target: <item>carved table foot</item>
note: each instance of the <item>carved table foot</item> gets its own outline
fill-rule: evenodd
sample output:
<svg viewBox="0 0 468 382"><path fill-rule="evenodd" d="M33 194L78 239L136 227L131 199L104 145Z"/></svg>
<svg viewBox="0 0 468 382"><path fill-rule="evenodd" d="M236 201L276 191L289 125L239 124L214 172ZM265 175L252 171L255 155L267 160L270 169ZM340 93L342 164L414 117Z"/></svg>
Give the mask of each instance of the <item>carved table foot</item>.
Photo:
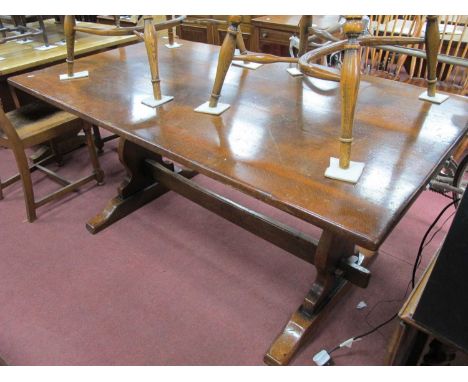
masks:
<svg viewBox="0 0 468 382"><path fill-rule="evenodd" d="M303 303L293 315L280 334L274 341L264 358L264 362L269 365L287 365L305 340L312 334L326 314L338 300L349 288L350 284L343 276L344 274L339 275L338 268L345 258L349 258L354 255L354 245L345 239L324 230L321 236L314 257L314 263L317 269L317 275L314 284L305 298Z"/></svg>
<svg viewBox="0 0 468 382"><path fill-rule="evenodd" d="M94 235L99 232L153 200L169 191L170 190L159 184L155 183L150 186L126 198L122 198L121 196L117 196L110 200L104 210L91 219L86 225L87 230Z"/></svg>
<svg viewBox="0 0 468 382"><path fill-rule="evenodd" d="M270 348L264 356L264 361L267 365L278 366L288 365L289 363L300 347L316 330L321 320L324 319L327 313L338 299L342 295L348 290L351 285L346 280L342 280L336 287L331 295L329 295L329 300L323 305L322 309L319 309L311 315L307 314L301 305L294 313L278 337L274 341Z"/></svg>
<svg viewBox="0 0 468 382"><path fill-rule="evenodd" d="M126 169L127 173L127 177L119 188L117 196L110 200L104 210L91 219L86 225L86 227L90 233L95 234L99 232L153 200L169 191L169 189L155 181L150 172L145 169L145 159L152 159L175 172L173 163L164 162L161 156L145 149L127 140L121 138L119 146L119 159ZM186 178L190 178L198 174L193 171L179 170L178 173Z"/></svg>

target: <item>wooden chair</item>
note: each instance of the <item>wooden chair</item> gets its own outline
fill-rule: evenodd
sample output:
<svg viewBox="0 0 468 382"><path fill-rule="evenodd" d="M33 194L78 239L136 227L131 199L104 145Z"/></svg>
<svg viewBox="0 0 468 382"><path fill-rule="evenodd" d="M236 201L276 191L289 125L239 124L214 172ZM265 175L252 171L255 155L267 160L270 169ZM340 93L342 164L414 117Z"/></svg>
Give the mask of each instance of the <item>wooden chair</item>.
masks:
<svg viewBox="0 0 468 382"><path fill-rule="evenodd" d="M50 46L44 22L44 18L42 15L32 16L21 16L18 15L14 16L10 16L14 24L14 27L4 27L2 22L0 20L0 32L4 38L0 38L0 44L6 43L10 41L23 39L26 40L31 37L42 35L44 46L46 47ZM38 21L39 25L39 29L27 26L27 22L31 21ZM10 34L7 38L7 31Z"/></svg>
<svg viewBox="0 0 468 382"><path fill-rule="evenodd" d="M75 73L74 68L74 52L76 36L77 31L84 33L86 33L104 36L118 36L133 35L135 31L143 31L143 26L122 27L118 26L111 28L94 28L76 25L75 15L66 15L64 19L64 32L66 41L67 53L67 73L60 76L62 80L88 77L88 72L86 71Z"/></svg>
<svg viewBox="0 0 468 382"><path fill-rule="evenodd" d="M299 32L298 43L296 47L298 52L296 56L301 56L309 50L321 47L330 43L338 41L344 37L343 30L344 19L342 16L334 15L319 16L303 15L300 20L299 25Z"/></svg>
<svg viewBox="0 0 468 382"><path fill-rule="evenodd" d="M60 80L68 80L87 77L89 72L85 71L75 73L74 68L74 52L76 36L77 31L85 33L107 36L116 36L133 35L135 31L142 30L143 26L125 27L126 28L121 27L116 15L114 18L116 26L115 28L97 28L81 27L76 25L75 15L66 15L64 18L64 29L67 51L67 73L60 75ZM118 138L115 134L102 138L98 127L93 125L93 130L96 141L96 146L101 153L105 142Z"/></svg>
<svg viewBox="0 0 468 382"><path fill-rule="evenodd" d="M114 36L135 35L145 43L150 68L153 96L142 101L145 104L152 107L158 106L173 99L173 97L162 95L159 74L157 50L157 31L169 29L169 44L174 47L174 36L172 28L180 24L185 18L185 16L179 16L173 19L172 16L166 16L167 20L157 24L153 23L153 16L143 16L143 25L137 25L129 27L122 27L116 20L116 27L112 28L93 28L76 25L75 16L71 15L67 15L64 19L64 30L66 39L67 51L67 73L60 75L60 80L72 80L78 78L83 78L88 76L88 72L84 71L76 73L74 70L74 51L76 35L77 31L84 33L106 36ZM116 134L101 138L98 126L93 126L94 134L96 138L96 145L99 151L101 151L105 142L119 137Z"/></svg>
<svg viewBox="0 0 468 382"><path fill-rule="evenodd" d="M445 91L466 96L468 93L468 65L467 61L468 45L468 16L439 16L438 20L440 36L440 44L438 48L438 63L436 73L438 80L438 88ZM412 57L407 62L406 68L408 73L408 78L407 82L418 85L423 85L427 79L426 60L424 57ZM423 43L419 48L424 49Z"/></svg>
<svg viewBox="0 0 468 382"><path fill-rule="evenodd" d="M153 16L143 16L143 34L135 29L134 34L142 41L144 41L145 45L150 69L153 94L153 96L143 100L142 103L151 107L156 107L172 100L175 97L162 95L161 88L161 82L159 74L158 51L158 39L157 32L163 30L168 30L169 43L169 47L176 47L174 43L174 36L172 28L178 25L180 25L185 18L185 16L178 16L173 19L172 16L168 16L166 21L154 24L153 20Z"/></svg>
<svg viewBox="0 0 468 382"><path fill-rule="evenodd" d="M364 47L376 47L390 51L396 45L416 45L425 42L425 51L406 49L411 55L420 54L427 58L428 73L427 86L427 91L420 95L421 100L437 103L443 102L447 97L436 93L436 69L438 57L439 36L437 16L426 16L426 28L424 37L396 36L375 36L364 33L364 18L360 16L345 16L346 20L343 29L346 39L333 42L303 54L299 58L293 57L283 57L267 54L247 52L239 55L234 54L237 41L240 16L230 16L228 20L229 24L228 31L220 51L219 56L216 76L209 102L198 107L194 111L218 115L228 109L230 105L218 103L225 78L232 61L239 60L264 64L270 64L279 62L298 63L300 71L307 76L340 83L342 118L341 116L340 151L339 160L331 158L329 167L324 176L356 183L364 167L364 163L351 162L351 148L353 137L354 118L360 81L361 63L361 52ZM341 70L314 63L328 55L344 50L344 57ZM304 21L302 28L307 31L307 23Z"/></svg>
<svg viewBox="0 0 468 382"><path fill-rule="evenodd" d="M12 111L5 113L0 101L0 146L12 150L20 173L2 182L0 179L0 199L3 199L3 189L21 179L24 193L28 221L33 222L36 218L36 210L41 206L72 191L76 190L81 186L94 179L101 185L103 181L103 173L99 165L91 132L91 126L68 112L62 111L40 101L36 101ZM63 135L75 133L81 129L84 131L93 169L93 173L74 182L71 182L42 165L51 159L53 155L42 160L38 163L29 166L25 149L54 139ZM42 172L64 187L37 200L34 195L31 173L37 170Z"/></svg>
<svg viewBox="0 0 468 382"><path fill-rule="evenodd" d="M379 37L421 37L422 31L425 21L425 17L420 15L371 15L368 30L368 35ZM367 46L362 52L361 60L363 71L368 74L386 78L398 79L404 64L408 56L379 48Z"/></svg>

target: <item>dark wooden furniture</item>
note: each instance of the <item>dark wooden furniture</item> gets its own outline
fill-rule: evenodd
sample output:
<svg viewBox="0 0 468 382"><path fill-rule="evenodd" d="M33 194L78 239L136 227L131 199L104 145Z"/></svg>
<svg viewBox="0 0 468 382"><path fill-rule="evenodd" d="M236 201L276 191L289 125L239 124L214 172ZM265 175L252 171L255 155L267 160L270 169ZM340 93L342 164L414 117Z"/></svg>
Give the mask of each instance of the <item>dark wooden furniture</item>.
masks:
<svg viewBox="0 0 468 382"><path fill-rule="evenodd" d="M28 221L33 222L36 218L36 210L41 206L72 191L76 190L82 185L94 179L101 185L103 178L103 174L98 161L91 132L91 126L74 115L58 109L41 101L37 101L5 114L0 106L0 146L13 150L19 173L3 182L0 179L0 199L3 199L3 189L17 181L22 180ZM30 166L24 149L50 141L61 136L75 132L82 128L85 134L92 165L94 170L92 174L73 182L67 180L42 165L50 158L45 158L40 162ZM38 200L34 197L33 185L30 173L37 170L41 171L64 187Z"/></svg>
<svg viewBox="0 0 468 382"><path fill-rule="evenodd" d="M294 35L299 35L299 23L301 16L263 16L252 19L252 41L250 50L254 52L259 52L272 54L280 56L289 56L290 37Z"/></svg>
<svg viewBox="0 0 468 382"><path fill-rule="evenodd" d="M142 16L131 16L107 15L98 15L96 18L97 23L101 24L112 25L116 26L116 25L124 27L129 27L136 26L141 17Z"/></svg>
<svg viewBox="0 0 468 382"><path fill-rule="evenodd" d="M181 39L197 42L201 42L216 45L221 45L225 37L227 28L227 24L209 23L211 22L203 23L194 23L194 21L201 19L210 19L222 21L227 21L228 16L212 15L189 15L186 20L187 22L177 27L176 32ZM253 16L243 15L241 25L242 33L247 49L251 49L251 37L252 31L251 20Z"/></svg>
<svg viewBox="0 0 468 382"><path fill-rule="evenodd" d="M279 56L290 56L290 37L295 36L300 37L302 32L303 37L299 51L294 53L301 55L316 46L309 46L308 41L311 38L313 42L320 44L329 41L333 41L334 37L340 36L339 31L335 31L331 36L325 35L327 29L338 23L339 17L332 15L320 15L306 16L290 15L286 16L282 15L271 15L267 16L263 16L252 19L252 41L250 51L272 54ZM316 34L308 28L326 31L322 36Z"/></svg>
<svg viewBox="0 0 468 382"><path fill-rule="evenodd" d="M338 146L336 139L341 119L339 86L318 79L294 78L285 73L286 64L268 65L254 72L233 66L222 96L233 106L219 117L193 112L194 107L204 101L214 80L217 60L219 47L185 41L182 49L161 49L159 57L160 67L167 91L175 95L175 100L156 110L143 106L140 100L152 92L148 70L142 70L142 63L146 63L146 51L142 45L135 45L76 60L76 70L89 69L93 74L92 80L59 81L57 76L65 71L65 64L36 71L33 77L22 75L10 79L10 84L121 136L119 156L128 173L118 192L102 212L89 221L87 228L95 234L171 189L317 267L316 278L303 302L264 356L267 364L287 364L303 342L351 284L366 287L371 273L352 261L357 246L376 251L468 129L467 99L455 95L439 106L418 100L420 88L393 81L364 76L361 80L359 98L355 120L355 157L368 163L358 184L354 185L325 178L322 171ZM231 201L187 179L194 173L177 172L162 158L167 158L323 229L319 240Z"/></svg>
<svg viewBox="0 0 468 382"><path fill-rule="evenodd" d="M428 340L433 338L468 355L468 301L465 296L468 285L466 274L468 263L467 251L468 247L467 229L468 215L468 193L465 192L446 238L438 254L433 259L410 296L403 306L399 313L400 322L394 335L391 344L387 363L392 365L413 364L417 363L425 344Z"/></svg>

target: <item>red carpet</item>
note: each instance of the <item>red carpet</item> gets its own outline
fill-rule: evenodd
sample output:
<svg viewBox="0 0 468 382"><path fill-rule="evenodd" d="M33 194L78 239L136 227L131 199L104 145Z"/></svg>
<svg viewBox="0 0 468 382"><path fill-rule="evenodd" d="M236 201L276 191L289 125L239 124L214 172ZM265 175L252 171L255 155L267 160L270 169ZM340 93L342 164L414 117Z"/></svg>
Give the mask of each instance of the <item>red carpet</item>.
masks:
<svg viewBox="0 0 468 382"><path fill-rule="evenodd" d="M169 193L94 237L85 230L85 222L104 207L125 174L117 158L114 141L107 144L100 160L106 175L106 185L98 187L91 183L77 193L38 209L38 221L32 224L26 223L22 191L19 183L5 190L5 199L0 202L0 356L11 365L262 365L263 355L290 315L299 305L312 283L315 273L313 267L173 193ZM432 192L424 192L384 244L377 259L371 267L372 279L368 289L353 288L343 299L294 361L293 365L311 365L313 354L324 348L328 349L386 319L398 310L408 283L419 243L426 229L448 200ZM379 365L383 363L389 338L394 328L394 322L348 349L337 351L334 356L337 365ZM196 181L242 203L315 235L320 232L312 227L202 176L196 176ZM72 179L90 170L85 148L65 157L66 163L60 171ZM0 175L4 180L16 170L11 152L0 149ZM56 187L54 183L36 172L33 178L39 196ZM421 269L425 266L447 232L448 224L426 249ZM357 310L356 304L363 299L368 305L367 309Z"/></svg>

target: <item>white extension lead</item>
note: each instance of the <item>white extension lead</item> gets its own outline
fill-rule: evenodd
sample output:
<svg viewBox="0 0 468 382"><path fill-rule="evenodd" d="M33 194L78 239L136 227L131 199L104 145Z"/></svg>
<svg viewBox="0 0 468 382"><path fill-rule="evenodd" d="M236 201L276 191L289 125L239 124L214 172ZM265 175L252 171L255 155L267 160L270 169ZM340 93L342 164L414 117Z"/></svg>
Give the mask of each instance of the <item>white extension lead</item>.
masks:
<svg viewBox="0 0 468 382"><path fill-rule="evenodd" d="M324 366L330 363L331 359L331 353L340 348L347 347L347 348L351 348L353 343L361 340L361 338L357 338L352 337L343 342L329 352L325 351L327 350L322 350L314 355L313 360L318 366Z"/></svg>

